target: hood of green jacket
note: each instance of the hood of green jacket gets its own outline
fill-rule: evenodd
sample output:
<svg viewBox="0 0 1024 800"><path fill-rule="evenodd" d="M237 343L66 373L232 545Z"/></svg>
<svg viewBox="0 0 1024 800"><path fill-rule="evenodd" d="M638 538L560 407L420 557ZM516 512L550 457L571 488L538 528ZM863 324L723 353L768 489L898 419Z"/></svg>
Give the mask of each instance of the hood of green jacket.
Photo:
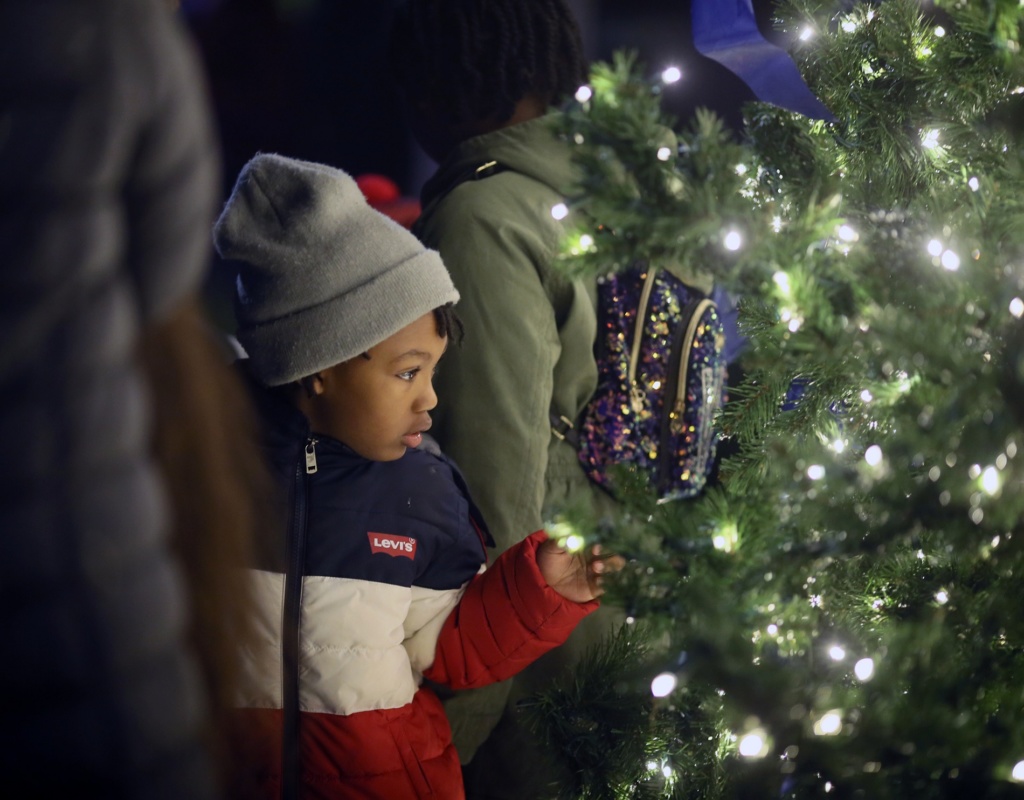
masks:
<svg viewBox="0 0 1024 800"><path fill-rule="evenodd" d="M490 161L496 161L505 168L531 178L549 187L558 194L567 195L573 190L578 180L578 168L574 165L570 145L551 133L557 111L541 117L464 140L444 160L438 171L424 186L421 197L425 210L434 200L445 195L451 187L471 178L476 169Z"/></svg>

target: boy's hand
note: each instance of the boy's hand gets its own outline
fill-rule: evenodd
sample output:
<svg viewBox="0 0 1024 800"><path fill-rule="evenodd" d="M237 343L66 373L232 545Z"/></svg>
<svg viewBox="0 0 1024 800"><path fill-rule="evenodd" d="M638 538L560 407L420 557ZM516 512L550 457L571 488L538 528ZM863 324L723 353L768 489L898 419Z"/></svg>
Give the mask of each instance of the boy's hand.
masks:
<svg viewBox="0 0 1024 800"><path fill-rule="evenodd" d="M550 587L568 600L579 603L589 602L604 593L601 583L604 575L621 569L625 562L621 556L602 556L600 544L595 544L588 548L574 553L559 544L558 540L550 538L538 547L537 562L541 572Z"/></svg>

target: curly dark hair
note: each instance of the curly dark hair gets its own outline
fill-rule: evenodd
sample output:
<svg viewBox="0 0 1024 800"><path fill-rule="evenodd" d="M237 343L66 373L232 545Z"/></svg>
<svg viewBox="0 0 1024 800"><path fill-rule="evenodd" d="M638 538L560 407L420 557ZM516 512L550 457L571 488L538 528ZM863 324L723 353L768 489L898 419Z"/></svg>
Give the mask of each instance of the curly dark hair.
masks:
<svg viewBox="0 0 1024 800"><path fill-rule="evenodd" d="M453 122L488 119L505 122L512 116L516 103L530 93L552 106L574 92L586 80L587 72L579 28L564 0L408 0L396 9L391 35L389 58L393 80L408 97L421 101Z"/></svg>

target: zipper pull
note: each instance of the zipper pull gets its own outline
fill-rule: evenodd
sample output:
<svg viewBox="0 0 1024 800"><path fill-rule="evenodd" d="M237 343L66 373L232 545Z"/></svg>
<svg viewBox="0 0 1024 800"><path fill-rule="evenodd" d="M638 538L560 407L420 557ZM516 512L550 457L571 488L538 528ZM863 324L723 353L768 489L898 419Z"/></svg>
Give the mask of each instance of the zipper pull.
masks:
<svg viewBox="0 0 1024 800"><path fill-rule="evenodd" d="M631 404L632 411L636 414L640 414L644 411L645 392L635 381L632 385L630 390Z"/></svg>
<svg viewBox="0 0 1024 800"><path fill-rule="evenodd" d="M307 474L312 474L316 473L318 469L315 451L315 447L317 439L309 439L305 448L305 465Z"/></svg>

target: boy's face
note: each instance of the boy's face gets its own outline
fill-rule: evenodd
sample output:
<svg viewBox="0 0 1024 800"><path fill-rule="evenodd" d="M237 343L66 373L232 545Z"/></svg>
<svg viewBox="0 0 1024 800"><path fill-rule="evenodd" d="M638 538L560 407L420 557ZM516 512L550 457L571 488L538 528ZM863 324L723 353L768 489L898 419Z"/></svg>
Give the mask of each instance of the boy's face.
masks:
<svg viewBox="0 0 1024 800"><path fill-rule="evenodd" d="M446 347L447 340L438 335L433 312L423 316L368 351L369 359L358 356L307 379L313 396L300 402L300 406L309 418L314 431L329 435L343 442L365 458L377 461L389 461L401 458L408 447L416 447L431 424L428 412L436 406L437 399L432 386L433 373Z"/></svg>

